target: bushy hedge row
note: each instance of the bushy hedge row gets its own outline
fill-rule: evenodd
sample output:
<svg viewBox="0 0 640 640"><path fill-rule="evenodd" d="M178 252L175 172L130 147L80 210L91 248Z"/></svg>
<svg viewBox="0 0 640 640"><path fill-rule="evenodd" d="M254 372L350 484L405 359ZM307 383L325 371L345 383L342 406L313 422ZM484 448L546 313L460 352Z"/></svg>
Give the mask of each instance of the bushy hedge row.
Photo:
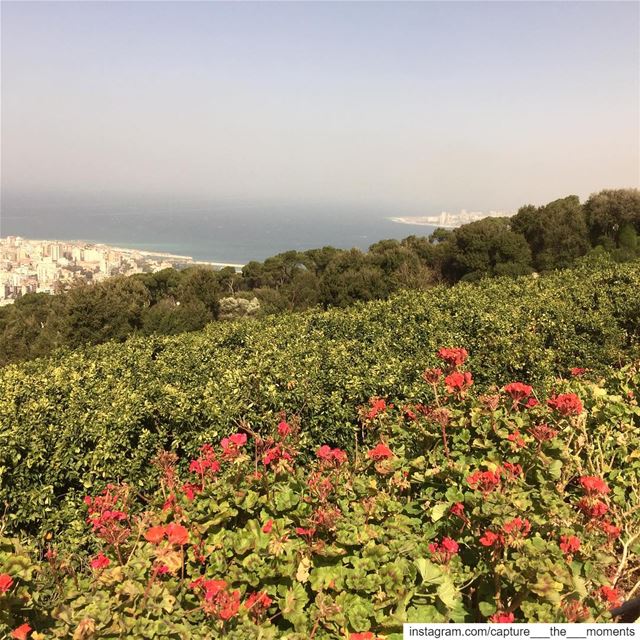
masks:
<svg viewBox="0 0 640 640"><path fill-rule="evenodd" d="M79 537L83 526L77 519L78 498L110 479L123 479L142 488L149 483L149 462L158 449L165 448L188 454L243 421L253 425L268 423L281 410L300 417L310 445L323 442L349 449L353 442L354 408L376 394L389 398L420 396L417 375L434 361L434 349L440 345L465 344L472 354L471 361L479 387L521 378L543 386L575 365L599 371L628 357L637 344L640 324L640 268L638 263L589 265L539 278L502 279L398 295L387 301L357 305L351 309L288 315L268 319L211 326L202 332L167 338L148 338L90 348L0 369L0 500L6 511L10 530L38 531L42 525L55 529L62 523L73 523Z"/></svg>
<svg viewBox="0 0 640 640"><path fill-rule="evenodd" d="M465 363L464 349L442 349L440 364L416 377L415 394L393 406L378 397L351 413L359 418L352 453L325 445L317 447L310 461L301 460L306 424L295 419L260 422L262 436L247 427L229 427L219 445L203 445L185 470L178 470L174 453L156 455L153 468L160 485L151 495L139 497L135 487L117 484L90 491L77 513L92 540L89 554L71 556L49 540L37 556L14 541L0 539L0 631L37 632L37 638L253 638L299 640L400 640L403 622L565 622L610 620L609 609L633 591L640 560L640 435L640 368L632 365L595 384L583 369L574 369L572 380L558 380L551 396L517 380L482 395Z"/></svg>

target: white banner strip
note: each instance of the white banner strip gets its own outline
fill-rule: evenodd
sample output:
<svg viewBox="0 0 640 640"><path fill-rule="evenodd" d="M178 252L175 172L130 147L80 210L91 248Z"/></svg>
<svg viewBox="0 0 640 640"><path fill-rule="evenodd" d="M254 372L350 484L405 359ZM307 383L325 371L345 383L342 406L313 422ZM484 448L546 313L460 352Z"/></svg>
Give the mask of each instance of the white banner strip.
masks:
<svg viewBox="0 0 640 640"><path fill-rule="evenodd" d="M464 638L525 638L529 640L593 640L611 638L636 638L640 640L640 624L596 623L560 623L556 624L546 623L497 623L493 624L483 623L404 623L403 628L403 640L412 640L428 638L432 640Z"/></svg>

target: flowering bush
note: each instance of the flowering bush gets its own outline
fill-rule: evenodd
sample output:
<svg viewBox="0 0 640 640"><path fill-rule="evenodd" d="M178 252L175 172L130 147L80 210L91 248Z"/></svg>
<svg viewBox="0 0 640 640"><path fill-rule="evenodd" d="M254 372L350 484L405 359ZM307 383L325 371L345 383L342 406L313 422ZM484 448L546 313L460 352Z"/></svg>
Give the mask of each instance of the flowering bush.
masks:
<svg viewBox="0 0 640 640"><path fill-rule="evenodd" d="M127 484L110 484L84 498L84 517L93 542L86 556L69 555L49 542L40 555L4 538L0 557L0 630L18 637L43 638L145 637L330 639L401 638L402 622L607 621L609 608L637 589L640 543L640 411L635 397L640 375L633 366L611 376L606 385L590 382L583 376L558 382L550 399L524 383L507 384L489 394L474 394L472 384L451 384L452 374L472 381L464 350L450 348L439 351L448 373L422 375L424 393L393 405L378 397L355 411L361 417L351 451L323 443L308 460L301 453L302 426L295 417L274 421L271 431L244 423L217 444L206 443L181 472L176 455L162 451L154 460L159 483L155 495L141 496Z"/></svg>

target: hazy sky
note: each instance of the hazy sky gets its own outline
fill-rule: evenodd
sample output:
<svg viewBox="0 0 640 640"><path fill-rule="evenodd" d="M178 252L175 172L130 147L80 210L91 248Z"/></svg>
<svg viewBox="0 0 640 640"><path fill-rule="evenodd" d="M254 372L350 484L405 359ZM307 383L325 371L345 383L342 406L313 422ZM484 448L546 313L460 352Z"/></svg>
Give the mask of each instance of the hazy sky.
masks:
<svg viewBox="0 0 640 640"><path fill-rule="evenodd" d="M429 213L438 208L509 209L574 193L584 197L601 188L638 186L640 177L640 5L635 2L360 3L2 2L2 187L8 191L64 191L89 194L147 194L261 201L339 202L392 207L395 215Z"/></svg>

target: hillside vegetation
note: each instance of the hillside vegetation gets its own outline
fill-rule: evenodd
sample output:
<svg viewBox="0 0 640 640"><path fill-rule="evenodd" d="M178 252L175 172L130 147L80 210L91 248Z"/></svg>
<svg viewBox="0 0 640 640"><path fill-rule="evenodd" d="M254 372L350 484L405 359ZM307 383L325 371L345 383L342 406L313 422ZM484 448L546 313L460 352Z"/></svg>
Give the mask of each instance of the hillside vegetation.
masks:
<svg viewBox="0 0 640 640"><path fill-rule="evenodd" d="M556 376L565 374L573 367L584 367L600 375L609 367L629 361L637 351L640 328L640 263L618 264L600 261L539 278L499 279L399 294L386 301L360 304L345 310L283 315L257 321L210 325L205 331L172 337L137 338L0 369L0 501L5 505L7 530L36 533L65 527L64 536L78 542L87 534L77 508L83 496L108 481L125 480L143 489L153 483L150 462L160 448L191 455L202 445L245 423L255 428L273 422L281 412L300 419L306 448L323 443L353 449L354 409L376 395L390 400L424 398L419 373L435 363L435 350L442 345L466 345L478 389L520 380L551 390Z"/></svg>
<svg viewBox="0 0 640 640"><path fill-rule="evenodd" d="M222 439L202 444L182 470L173 452L155 454L150 472L157 480L156 490L142 495L134 484L90 485L76 512L89 540L83 554L70 554L49 535L39 549L0 536L0 629L17 638L71 638L97 638L345 640L401 640L403 622L600 622L612 619L608 609L638 590L640 548L640 445L639 367L627 366L594 383L591 372L574 367L568 380L556 380L551 394L516 380L497 378L500 387L483 394L468 363L486 361L487 353L468 359L464 348L438 349L438 366L407 377L394 361L406 390L390 380L391 368L377 371L398 396L396 406L376 397L358 409L334 398L354 418L351 452L324 444L305 459L309 416L280 419L275 416L224 430ZM103 452L98 441L78 454L90 458ZM90 420L112 411L99 402ZM282 366L286 352L273 361ZM19 465L29 466L29 455Z"/></svg>
<svg viewBox="0 0 640 640"><path fill-rule="evenodd" d="M168 269L156 273L112 278L102 283L74 286L59 295L29 294L0 309L0 365L47 355L58 348L125 340L130 335L171 335L200 329L210 322L253 314L266 315L317 308L347 307L357 302L386 298L401 290L423 290L442 284L501 276L514 276L567 268L586 255L605 253L618 262L633 260L640 254L640 191L632 189L604 190L581 204L577 196L568 196L539 207L525 205L511 218L488 218L450 230L438 229L428 237L409 236L403 240L382 240L370 246L367 252L326 247L305 251L286 251L262 262L250 261L239 274L229 267L218 272L208 268Z"/></svg>

